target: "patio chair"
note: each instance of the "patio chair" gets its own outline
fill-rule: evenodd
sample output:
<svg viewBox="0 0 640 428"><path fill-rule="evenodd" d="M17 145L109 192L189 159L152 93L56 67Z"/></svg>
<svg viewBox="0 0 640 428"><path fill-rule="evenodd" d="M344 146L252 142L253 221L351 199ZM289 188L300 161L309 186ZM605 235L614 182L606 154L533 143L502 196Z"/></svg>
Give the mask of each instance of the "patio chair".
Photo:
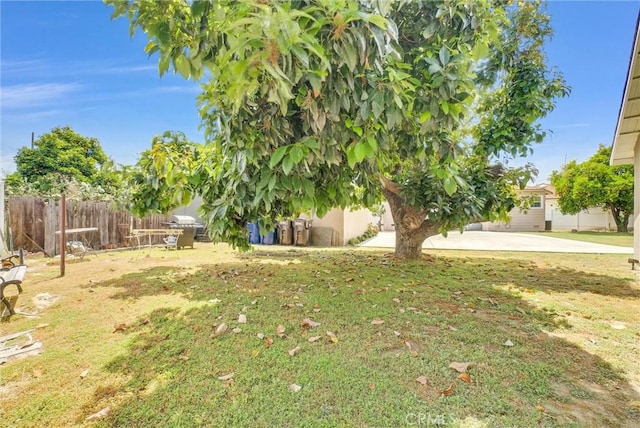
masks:
<svg viewBox="0 0 640 428"><path fill-rule="evenodd" d="M165 244L165 249L168 250L174 249L177 250L177 244L178 240L177 236L173 235L166 236L168 237L163 238L163 240Z"/></svg>

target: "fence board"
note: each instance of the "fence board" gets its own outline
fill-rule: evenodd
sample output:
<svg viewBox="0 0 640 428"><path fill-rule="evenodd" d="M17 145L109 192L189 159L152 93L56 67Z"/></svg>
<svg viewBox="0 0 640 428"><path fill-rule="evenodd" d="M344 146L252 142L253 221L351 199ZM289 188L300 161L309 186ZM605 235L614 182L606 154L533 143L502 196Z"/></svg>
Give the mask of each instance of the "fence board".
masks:
<svg viewBox="0 0 640 428"><path fill-rule="evenodd" d="M14 239L14 248L23 248L28 251L35 252L44 250L46 255L52 256L59 253L58 239L55 234L60 224L60 207L58 202L51 199L47 201L42 199L29 196L10 196L8 206L9 215L8 219ZM98 233L93 236L86 236L93 248L112 247L122 247L128 245L128 241L131 213L126 210L118 210L108 202L79 201L67 200L65 215L68 229L91 227L98 227ZM168 221L168 215L153 214L142 219L134 218L134 228L143 228L150 229L165 228ZM161 237L153 237L152 243L161 244Z"/></svg>

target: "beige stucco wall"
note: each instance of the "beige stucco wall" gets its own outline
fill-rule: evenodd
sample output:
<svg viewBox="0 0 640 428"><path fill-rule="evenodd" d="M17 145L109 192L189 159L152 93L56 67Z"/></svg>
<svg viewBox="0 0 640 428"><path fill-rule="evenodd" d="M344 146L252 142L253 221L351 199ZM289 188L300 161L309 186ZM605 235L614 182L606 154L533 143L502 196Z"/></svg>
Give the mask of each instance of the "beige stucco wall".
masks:
<svg viewBox="0 0 640 428"><path fill-rule="evenodd" d="M321 218L313 215L313 220L312 227L330 227L336 232L338 245L345 245L351 239L362 235L367 229L369 224L373 223L377 223L377 220L368 209L359 209L355 210L334 208Z"/></svg>
<svg viewBox="0 0 640 428"><path fill-rule="evenodd" d="M338 242L343 242L344 230L344 219L343 210L339 208L333 208L324 216L320 218L315 215L312 218L312 227L328 227L333 228L337 235Z"/></svg>
<svg viewBox="0 0 640 428"><path fill-rule="evenodd" d="M344 227L342 244L344 245L351 239L362 235L367 229L370 224L377 223L377 220L368 209L360 209L352 211L347 208L344 212Z"/></svg>
<svg viewBox="0 0 640 428"><path fill-rule="evenodd" d="M383 217L383 221L382 230L385 231L394 231L395 229L394 221L392 216L390 207L388 202L384 202L385 211Z"/></svg>

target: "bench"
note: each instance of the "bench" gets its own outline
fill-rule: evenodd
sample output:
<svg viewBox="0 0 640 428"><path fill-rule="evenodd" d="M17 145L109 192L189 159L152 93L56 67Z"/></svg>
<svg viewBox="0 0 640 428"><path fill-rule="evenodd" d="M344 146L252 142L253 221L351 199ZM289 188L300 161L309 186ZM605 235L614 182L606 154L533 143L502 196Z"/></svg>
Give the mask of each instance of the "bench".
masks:
<svg viewBox="0 0 640 428"><path fill-rule="evenodd" d="M18 294L22 293L22 289L21 284L24 277L26 273L27 267L26 265L20 265L13 267L7 271L0 271L0 298L2 303L6 307L8 311L10 316L15 314L14 310L8 299L4 296L5 288L10 285L15 285L18 290Z"/></svg>

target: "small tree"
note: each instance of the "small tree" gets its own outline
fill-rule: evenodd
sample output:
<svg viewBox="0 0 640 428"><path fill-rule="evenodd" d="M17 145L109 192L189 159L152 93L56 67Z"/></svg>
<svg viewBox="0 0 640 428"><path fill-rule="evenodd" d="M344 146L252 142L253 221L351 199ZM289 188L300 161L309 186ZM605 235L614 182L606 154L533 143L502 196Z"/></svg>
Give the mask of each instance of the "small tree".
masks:
<svg viewBox="0 0 640 428"><path fill-rule="evenodd" d="M551 181L559 198L558 201L560 209L563 214L575 214L593 207L598 207L610 211L614 219L618 232L626 232L629 219L633 212L634 205L633 194L633 180L634 174L632 165L610 166L609 161L612 148L600 145L598 151L585 162L579 163L572 161L565 165L561 171L553 171Z"/></svg>
<svg viewBox="0 0 640 428"><path fill-rule="evenodd" d="M190 172L175 167L165 171L157 168L169 182L171 175L196 175L189 180L196 187L174 188L176 192L195 191L203 197L203 209L212 237L242 247L248 246L245 223L262 217L262 224L272 224L278 216L289 216L296 212L312 211L321 216L333 207L352 205L373 206L384 198L389 202L396 227L396 255L401 258L419 258L424 239L479 219L505 219L515 202L514 186L522 186L531 178L531 169L507 170L497 160L526 155L545 135L536 122L553 108L553 99L568 92L560 75L547 66L543 45L552 32L541 1L396 1L232 0L202 1L168 0L163 2L106 0L115 7L113 15L129 17L132 34L138 27L148 35L147 54L158 53L160 74L172 68L185 78L204 79L200 113L215 164L199 166ZM170 206L149 196L139 200L141 210ZM173 203L181 198L167 193L156 196Z"/></svg>

